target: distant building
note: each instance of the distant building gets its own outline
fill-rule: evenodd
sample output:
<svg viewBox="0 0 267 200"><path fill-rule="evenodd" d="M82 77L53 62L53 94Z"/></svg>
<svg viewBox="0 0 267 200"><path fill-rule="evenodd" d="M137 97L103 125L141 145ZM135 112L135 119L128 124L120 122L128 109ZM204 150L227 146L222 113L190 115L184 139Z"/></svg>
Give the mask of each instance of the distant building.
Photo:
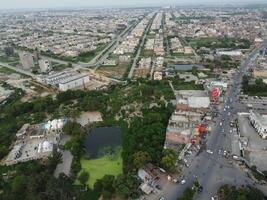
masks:
<svg viewBox="0 0 267 200"><path fill-rule="evenodd" d="M16 134L16 140L12 148L7 157L2 164L9 165L13 165L18 163L25 162L32 160L41 159L45 159L53 155L53 151L57 146L59 144L60 138L64 124L66 123L66 119L55 119L46 123L32 125L28 124L24 124L21 128Z"/></svg>
<svg viewBox="0 0 267 200"><path fill-rule="evenodd" d="M84 86L90 82L90 79L88 75L86 74L77 74L79 75L75 75L70 77L66 79L61 81L59 84L59 90L64 91L71 89L73 89L79 87Z"/></svg>
<svg viewBox="0 0 267 200"><path fill-rule="evenodd" d="M30 69L34 67L34 60L32 55L28 53L22 52L24 53L19 53L20 60L22 65L24 69Z"/></svg>
<svg viewBox="0 0 267 200"><path fill-rule="evenodd" d="M262 115L254 111L250 111L249 118L252 124L256 130L263 139L267 139L267 115Z"/></svg>
<svg viewBox="0 0 267 200"><path fill-rule="evenodd" d="M162 80L162 75L163 77L162 72L157 71L155 72L154 73L154 80Z"/></svg>
<svg viewBox="0 0 267 200"><path fill-rule="evenodd" d="M254 79L255 78L267 78L267 70L258 69L254 69L252 73Z"/></svg>
<svg viewBox="0 0 267 200"><path fill-rule="evenodd" d="M243 55L241 51L239 50L234 50L230 51L217 51L216 55L217 54L219 56L224 56L222 55L233 57L241 57Z"/></svg>
<svg viewBox="0 0 267 200"><path fill-rule="evenodd" d="M5 47L4 50L6 56L10 56L14 55L14 48L12 47Z"/></svg>
<svg viewBox="0 0 267 200"><path fill-rule="evenodd" d="M44 59L38 61L41 72L48 72L52 70L52 66L50 61L48 60L42 60Z"/></svg>

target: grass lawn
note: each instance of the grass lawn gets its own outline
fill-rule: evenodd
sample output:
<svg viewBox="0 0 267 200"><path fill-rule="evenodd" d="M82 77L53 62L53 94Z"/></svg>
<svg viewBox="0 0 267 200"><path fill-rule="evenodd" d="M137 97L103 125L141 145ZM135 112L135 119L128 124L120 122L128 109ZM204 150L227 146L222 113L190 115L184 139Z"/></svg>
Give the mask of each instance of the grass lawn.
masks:
<svg viewBox="0 0 267 200"><path fill-rule="evenodd" d="M101 179L104 175L112 175L116 176L122 173L122 159L120 153L119 154L113 157L105 156L97 159L87 160L83 158L81 160L81 164L82 170L84 170L89 173L89 178L87 183L91 189L93 186L97 179Z"/></svg>

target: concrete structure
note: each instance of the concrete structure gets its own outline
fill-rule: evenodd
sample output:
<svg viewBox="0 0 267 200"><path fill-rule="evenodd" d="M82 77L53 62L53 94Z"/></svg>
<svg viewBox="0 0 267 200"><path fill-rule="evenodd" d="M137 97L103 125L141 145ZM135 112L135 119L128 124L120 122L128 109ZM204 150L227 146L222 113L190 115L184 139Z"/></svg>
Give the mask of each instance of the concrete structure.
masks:
<svg viewBox="0 0 267 200"><path fill-rule="evenodd" d="M90 82L90 79L88 75L86 74L78 74L80 75L76 75L68 78L64 80L59 83L59 90L64 91L71 89L73 89L79 87L84 86Z"/></svg>
<svg viewBox="0 0 267 200"><path fill-rule="evenodd" d="M154 78L152 79L157 80L162 80L162 75L163 77L162 72L157 71L155 72L154 73Z"/></svg>
<svg viewBox="0 0 267 200"><path fill-rule="evenodd" d="M253 78L267 78L267 70L255 69L254 69L252 73Z"/></svg>
<svg viewBox="0 0 267 200"><path fill-rule="evenodd" d="M20 53L19 54L20 60L22 65L24 69L30 69L34 67L35 66L34 64L34 60L32 55L28 53L22 52Z"/></svg>
<svg viewBox="0 0 267 200"><path fill-rule="evenodd" d="M234 50L232 51L218 51L215 53L219 56L223 56L224 55L232 57L241 57L243 55L241 51L239 50Z"/></svg>
<svg viewBox="0 0 267 200"><path fill-rule="evenodd" d="M16 134L17 139L7 157L2 163L6 165L11 165L32 160L41 159L45 159L52 155L54 148L58 145L62 131L63 126L67 120L64 119L54 119L56 120L49 121L45 123L33 125L28 124L24 124L20 130Z"/></svg>
<svg viewBox="0 0 267 200"><path fill-rule="evenodd" d="M249 116L249 118L253 126L261 137L264 139L267 139L267 115L262 115L256 112L251 110Z"/></svg>
<svg viewBox="0 0 267 200"><path fill-rule="evenodd" d="M48 60L42 60L44 59L38 61L41 72L48 72L52 70L52 66L50 61Z"/></svg>
<svg viewBox="0 0 267 200"><path fill-rule="evenodd" d="M90 78L88 74L81 74L75 71L63 71L65 72L56 73L49 75L41 76L39 79L39 81L48 85L51 85L59 88L59 90L64 91L65 91L69 89L74 89L79 87L84 86L90 82Z"/></svg>
<svg viewBox="0 0 267 200"><path fill-rule="evenodd" d="M209 89L211 89L215 87L221 89L219 90L223 90L226 91L228 86L228 83L223 81L210 81L212 82L207 82L206 85L208 88Z"/></svg>

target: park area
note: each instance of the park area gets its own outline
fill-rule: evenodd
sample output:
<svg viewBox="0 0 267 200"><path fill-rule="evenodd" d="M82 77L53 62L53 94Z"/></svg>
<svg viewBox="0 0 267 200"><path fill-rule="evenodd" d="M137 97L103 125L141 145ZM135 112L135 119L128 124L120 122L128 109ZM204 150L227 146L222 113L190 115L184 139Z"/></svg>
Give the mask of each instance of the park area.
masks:
<svg viewBox="0 0 267 200"><path fill-rule="evenodd" d="M81 169L89 173L89 178L87 181L88 186L92 189L97 179L100 179L104 177L104 175L114 175L115 177L120 174L122 174L122 163L121 152L117 152L115 155L109 156L108 155L95 159L90 160L84 159L86 158L81 159Z"/></svg>

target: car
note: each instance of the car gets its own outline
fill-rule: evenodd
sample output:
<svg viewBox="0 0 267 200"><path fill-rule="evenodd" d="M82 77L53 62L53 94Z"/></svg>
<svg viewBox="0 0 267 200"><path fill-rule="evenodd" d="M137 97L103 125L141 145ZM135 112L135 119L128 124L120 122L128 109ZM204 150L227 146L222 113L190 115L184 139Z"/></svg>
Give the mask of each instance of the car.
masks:
<svg viewBox="0 0 267 200"><path fill-rule="evenodd" d="M221 121L220 124L221 127L223 125Z"/></svg>
<svg viewBox="0 0 267 200"><path fill-rule="evenodd" d="M165 198L164 197L160 197L159 200L165 200Z"/></svg>
<svg viewBox="0 0 267 200"><path fill-rule="evenodd" d="M187 182L186 181L184 178L181 182L182 186L183 185Z"/></svg>
<svg viewBox="0 0 267 200"><path fill-rule="evenodd" d="M173 180L174 183L177 183L178 181L175 177Z"/></svg>
<svg viewBox="0 0 267 200"><path fill-rule="evenodd" d="M213 154L213 150L212 152L209 148L206 152L210 154Z"/></svg>
<svg viewBox="0 0 267 200"><path fill-rule="evenodd" d="M228 116L232 115L230 114L232 113L228 112Z"/></svg>
<svg viewBox="0 0 267 200"><path fill-rule="evenodd" d="M234 158L232 159L238 160L239 158L239 157L235 155L231 156Z"/></svg>

